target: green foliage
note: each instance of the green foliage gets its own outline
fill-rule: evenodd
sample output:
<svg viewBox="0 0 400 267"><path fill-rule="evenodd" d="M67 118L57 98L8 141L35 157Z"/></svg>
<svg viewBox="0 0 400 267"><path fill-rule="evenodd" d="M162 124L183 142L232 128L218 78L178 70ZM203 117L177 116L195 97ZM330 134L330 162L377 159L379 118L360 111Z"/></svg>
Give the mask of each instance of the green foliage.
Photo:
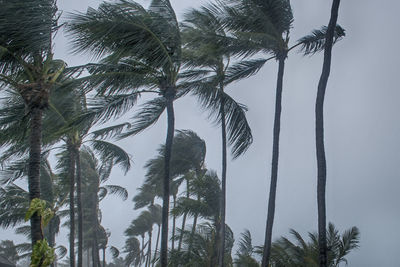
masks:
<svg viewBox="0 0 400 267"><path fill-rule="evenodd" d="M50 247L45 239L37 241L33 248L33 251L31 257L31 262L30 267L45 267L51 265L52 263L55 259L55 249Z"/></svg>
<svg viewBox="0 0 400 267"><path fill-rule="evenodd" d="M46 205L46 201L36 198L31 201L28 211L26 213L25 217L25 221L27 221L36 213L38 214L37 215L41 217L42 222L41 223L42 227L45 227L50 221L54 215L54 210L53 212L50 208L46 208L47 204Z"/></svg>

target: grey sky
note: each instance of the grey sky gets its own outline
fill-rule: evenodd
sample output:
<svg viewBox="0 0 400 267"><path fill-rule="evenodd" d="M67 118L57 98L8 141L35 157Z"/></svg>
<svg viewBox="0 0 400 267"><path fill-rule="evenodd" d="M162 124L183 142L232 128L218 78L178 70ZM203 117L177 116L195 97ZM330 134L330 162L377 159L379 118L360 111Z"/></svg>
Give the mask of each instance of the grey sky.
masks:
<svg viewBox="0 0 400 267"><path fill-rule="evenodd" d="M354 0L341 2L339 22L346 30L347 37L334 47L332 69L327 91L325 106L326 151L328 168L327 201L328 220L333 222L341 231L354 226L359 227L361 232L361 247L349 257L349 266L375 266L398 267L398 248L400 217L399 211L400 145L399 107L400 93L398 86L400 56L397 51L400 2L395 0ZM303 57L292 53L287 60L284 83L281 140L276 215L273 237L286 236L290 227L304 233L317 230L316 191L316 170L314 128L314 107L317 85L322 67L322 54L312 57ZM228 90L236 99L249 107L247 115L253 131L254 143L246 154L228 165L227 210L227 222L233 230L237 239L245 227L252 232L255 245L263 244L272 148L272 131L277 63L271 62L255 76L231 86ZM110 183L117 183L128 188L131 198L143 180L145 162L155 155L157 146L165 141L166 124L164 117L155 126L137 137L120 142L134 158L133 169L124 177L120 171L114 171ZM193 98L186 98L176 102L176 129L194 129L207 143L207 167L220 172L220 131L208 122ZM291 36L293 41L328 22L331 0L292 0L295 21ZM103 225L112 232L109 244L121 248L124 242L123 231L137 214L131 201L122 202L112 197L102 201ZM66 11L78 10L85 11L88 6L97 6L101 1L87 0L59 0L59 9ZM64 39L59 35L56 45L56 56L65 59L70 66L85 63L83 56L69 56ZM196 6L205 1L170 0L179 15L187 8Z"/></svg>

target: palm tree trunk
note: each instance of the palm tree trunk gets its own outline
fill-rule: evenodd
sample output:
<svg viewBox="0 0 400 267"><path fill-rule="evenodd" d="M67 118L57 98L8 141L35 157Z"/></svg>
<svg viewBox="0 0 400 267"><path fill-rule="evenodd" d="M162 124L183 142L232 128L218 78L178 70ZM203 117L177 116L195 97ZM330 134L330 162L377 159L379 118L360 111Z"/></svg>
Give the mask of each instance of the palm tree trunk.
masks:
<svg viewBox="0 0 400 267"><path fill-rule="evenodd" d="M155 251L153 259L152 267L154 267L156 259L156 258L158 247L159 240L161 227L162 226L158 225L158 230L156 244Z"/></svg>
<svg viewBox="0 0 400 267"><path fill-rule="evenodd" d="M106 267L106 248L104 247L102 248L103 254L103 267Z"/></svg>
<svg viewBox="0 0 400 267"><path fill-rule="evenodd" d="M71 145L68 145L69 163L69 173L68 173L70 189L69 196L69 206L70 226L69 247L70 263L70 267L75 267L75 212L74 194L75 188L75 158L73 149Z"/></svg>
<svg viewBox="0 0 400 267"><path fill-rule="evenodd" d="M197 223L198 217L198 213L196 212L194 216L192 228L189 242L188 251L190 253L191 253L193 244L193 239L195 234ZM200 197L199 195L197 201L200 201Z"/></svg>
<svg viewBox="0 0 400 267"><path fill-rule="evenodd" d="M178 250L179 251L181 251L181 247L183 239L183 238L185 227L187 215L187 212L185 212L183 218L181 230L181 234L179 239ZM189 186L189 181L190 180L186 179L187 185L186 197L188 198L190 197Z"/></svg>
<svg viewBox="0 0 400 267"><path fill-rule="evenodd" d="M225 100L222 94L221 101L221 105L220 109L221 119L222 141L222 178L221 176L222 184L222 190L220 200L220 222L219 228L220 230L217 237L217 244L220 244L218 251L218 267L224 267L224 262L225 240L225 228L226 206L226 187L227 165L227 152L226 129L225 106ZM223 93L223 84L220 85L220 89Z"/></svg>
<svg viewBox="0 0 400 267"><path fill-rule="evenodd" d="M38 107L34 107L29 111L31 112L30 137L29 165L28 173L28 177L29 195L31 201L36 198L40 198L40 173L41 153L42 131L42 109ZM43 239L43 234L41 226L41 217L36 213L30 218L31 228L32 248L36 243L36 242Z"/></svg>
<svg viewBox="0 0 400 267"><path fill-rule="evenodd" d="M333 0L331 12L331 16L327 31L322 72L318 86L315 110L316 118L316 146L317 168L317 191L318 213L318 229L319 235L318 239L319 243L319 267L327 267L327 248L326 225L326 201L325 197L326 187L326 162L324 142L324 128L323 107L325 95L328 79L330 74L331 60L333 41L335 27L337 22L339 5L340 5L340 0Z"/></svg>
<svg viewBox="0 0 400 267"><path fill-rule="evenodd" d="M269 266L270 252L271 249L272 233L275 211L275 205L277 185L278 168L279 150L280 125L281 117L281 109L283 82L284 70L284 66L286 57L286 53L281 54L278 58L279 65L278 72L276 94L275 113L273 133L273 145L272 160L271 177L269 197L268 208L267 221L265 237L264 249L261 267L265 267Z"/></svg>
<svg viewBox="0 0 400 267"><path fill-rule="evenodd" d="M78 219L78 259L77 263L78 267L82 267L83 247L83 218L82 197L82 186L81 171L80 152L78 147L75 151L76 160L77 176L77 197Z"/></svg>
<svg viewBox="0 0 400 267"><path fill-rule="evenodd" d="M167 122L168 120L167 134L165 148L164 178L163 181L163 197L162 220L161 247L161 253L160 257L161 263L161 267L168 267L168 230L169 208L170 186L170 161L171 157L175 123L173 103L175 95L175 88L171 86L167 86L165 90L165 94L167 113Z"/></svg>
<svg viewBox="0 0 400 267"><path fill-rule="evenodd" d="M151 250L152 244L151 246L152 236L152 231L151 229L148 233L149 237L147 238L149 238L148 245L147 260L147 264L144 266L148 267L146 266L150 267L151 263Z"/></svg>
<svg viewBox="0 0 400 267"><path fill-rule="evenodd" d="M145 244L144 239L145 237L143 233L141 237L142 237L142 245L141 254L140 252L141 256L140 255L141 258L141 262L143 260L144 256Z"/></svg>
<svg viewBox="0 0 400 267"><path fill-rule="evenodd" d="M173 215L173 223L172 228L173 226L172 237L172 250L174 250L175 238L176 222L176 217L177 216ZM173 196L173 206L174 210L176 206L176 199L177 197L175 193Z"/></svg>

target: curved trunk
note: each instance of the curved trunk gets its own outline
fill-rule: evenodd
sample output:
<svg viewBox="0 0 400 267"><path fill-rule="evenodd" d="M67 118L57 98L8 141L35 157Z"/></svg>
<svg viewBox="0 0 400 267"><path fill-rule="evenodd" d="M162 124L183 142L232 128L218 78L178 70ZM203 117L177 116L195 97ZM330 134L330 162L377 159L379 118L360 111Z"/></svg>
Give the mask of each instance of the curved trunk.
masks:
<svg viewBox="0 0 400 267"><path fill-rule="evenodd" d="M167 127L167 134L165 146L165 154L163 188L163 196L162 219L161 247L161 253L160 257L161 263L161 267L168 267L168 230L169 208L170 186L170 163L172 148L174 132L174 126L175 121L173 103L175 95L175 87L167 86L165 94L168 126Z"/></svg>
<svg viewBox="0 0 400 267"><path fill-rule="evenodd" d="M221 104L220 111L221 117L222 151L222 175L221 179L222 183L222 190L220 200L220 211L219 234L217 230L217 244L219 244L218 250L218 266L223 267L224 265L225 238L225 232L226 198L226 187L227 165L227 146L226 135L225 100L222 95L220 106ZM223 93L223 87L221 84L220 89Z"/></svg>
<svg viewBox="0 0 400 267"><path fill-rule="evenodd" d="M326 184L326 163L324 141L324 129L323 106L327 84L330 72L332 47L333 45L334 30L337 22L339 5L340 5L340 0L333 0L330 22L328 26L325 47L323 67L318 87L315 110L316 118L316 146L317 168L317 191L318 213L318 231L319 235L318 239L319 243L319 267L327 267L327 248L326 225L326 202L325 198Z"/></svg>
<svg viewBox="0 0 400 267"><path fill-rule="evenodd" d="M275 206L277 183L278 170L279 148L280 127L281 113L281 109L282 95L283 83L284 67L286 55L285 53L278 58L279 64L276 93L275 113L273 133L273 145L272 160L271 177L269 197L268 205L267 222L266 228L264 248L262 262L262 267L266 267L269 266L270 252L271 249L272 233L275 211Z"/></svg>
<svg viewBox="0 0 400 267"><path fill-rule="evenodd" d="M77 198L78 220L78 258L77 265L78 267L82 267L83 247L83 218L82 197L82 187L81 170L80 153L79 148L75 150L76 162L76 168L77 182L76 180L77 186Z"/></svg>
<svg viewBox="0 0 400 267"><path fill-rule="evenodd" d="M69 158L69 174L68 172L69 180L70 191L69 194L69 208L70 224L69 249L70 263L70 267L75 267L75 212L74 194L75 188L75 160L73 148L69 146L68 148Z"/></svg>
<svg viewBox="0 0 400 267"><path fill-rule="evenodd" d="M30 134L30 144L29 159L28 180L30 202L31 201L36 198L40 198L40 175L41 153L42 131L42 109L37 107L33 107L30 111L31 115ZM36 242L43 239L43 234L41 226L41 217L35 213L30 220L31 228L32 248Z"/></svg>
<svg viewBox="0 0 400 267"><path fill-rule="evenodd" d="M153 259L152 266L154 267L156 261L156 257L157 253L159 240L161 227L162 226L158 225L158 230L156 244L155 251Z"/></svg>

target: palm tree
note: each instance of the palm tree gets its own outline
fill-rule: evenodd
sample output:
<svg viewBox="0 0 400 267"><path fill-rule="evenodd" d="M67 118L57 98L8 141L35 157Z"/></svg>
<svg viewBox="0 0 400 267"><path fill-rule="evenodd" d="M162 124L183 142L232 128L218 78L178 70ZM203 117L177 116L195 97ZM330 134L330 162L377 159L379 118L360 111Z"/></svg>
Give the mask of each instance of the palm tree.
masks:
<svg viewBox="0 0 400 267"><path fill-rule="evenodd" d="M175 208L177 201L177 196L179 188L183 181L186 181L186 196L189 197L190 193L190 184L197 176L201 176L203 172L206 150L205 141L200 138L197 134L189 130L180 130L175 134L172 148L171 163L171 193L173 197L173 207ZM158 150L158 155L154 158L148 161L145 166L147 170L146 179L143 185L139 188L139 192L133 199L135 202L135 209L141 208L148 205L153 205L155 197L162 197L162 184L165 150L165 146L162 144ZM176 240L175 236L176 220L176 214L172 213L173 220L172 239L172 249L174 249L174 244ZM185 228L187 215L186 211L183 215L182 226L181 230ZM182 235L179 236L178 250L180 250L182 242Z"/></svg>
<svg viewBox="0 0 400 267"><path fill-rule="evenodd" d="M213 254L211 258L211 262L212 266L217 266L218 262L219 246L218 240L221 227L220 208L220 201L221 191L220 182L215 172L211 171L205 172L204 175L196 177L190 184L190 191L194 198L186 197L180 197L176 206L172 211L172 214L177 215L187 214L194 217L193 223L191 231L191 236L189 236L187 251L187 257L191 258L192 254L195 253L193 245L197 227L198 219L205 219L211 221L215 227L216 233L216 237L213 249ZM182 237L185 231L184 229L180 229Z"/></svg>
<svg viewBox="0 0 400 267"><path fill-rule="evenodd" d="M25 105L26 113L29 118L29 167L28 172L29 194L30 200L40 197L40 175L42 124L42 112L48 105L48 99L51 89L63 70L65 65L62 61L53 59L52 46L53 33L57 30L57 18L56 14L57 8L54 0L29 0L24 2L1 1L0 20L0 88L5 87L12 91L23 99ZM35 213L30 220L31 226L32 247L38 241L44 239L41 230L41 218ZM3 137L7 136L12 140L16 140L5 132Z"/></svg>
<svg viewBox="0 0 400 267"><path fill-rule="evenodd" d="M139 4L128 0L121 0L113 3L103 3L97 10L89 9L86 14L78 14L72 15L68 28L77 52L88 51L99 57L106 56L99 64L92 64L88 66L91 76L86 80L88 85L97 87L99 93L106 95L123 95L121 102L113 107L114 112L128 111L132 106L132 99L136 99L139 94L146 92L155 93L159 96L147 102L135 117L136 119L130 130L124 133L121 137L126 137L140 132L156 122L166 108L167 112L167 136L165 144L165 155L163 193L163 216L161 246L161 267L167 267L168 231L170 164L174 130L174 112L173 101L187 92L179 85L181 62L181 44L180 31L174 10L168 0L153 0L147 10Z"/></svg>
<svg viewBox="0 0 400 267"><path fill-rule="evenodd" d="M187 267L214 267L216 263L215 259L216 245L215 247L217 235L215 225L208 223L204 223L197 226L194 236L191 231L187 230L183 232L184 237L183 240L184 244L183 247L183 251L172 251L170 261L172 266ZM234 243L233 233L227 225L226 230L227 228L225 239L225 263L227 267L232 267L231 251ZM192 245L192 251L189 258L187 256L190 242Z"/></svg>
<svg viewBox="0 0 400 267"><path fill-rule="evenodd" d="M317 168L317 191L318 213L318 221L319 243L320 248L319 253L319 267L327 267L327 254L328 253L326 237L326 203L325 199L326 183L326 163L324 141L324 133L323 106L327 84L330 72L332 48L334 42L335 32L335 26L337 22L340 0L333 0L331 12L331 17L328 25L326 37L323 67L318 87L315 109L316 119L316 146Z"/></svg>
<svg viewBox="0 0 400 267"><path fill-rule="evenodd" d="M251 130L245 116L246 107L236 101L226 93L225 88L228 84L234 81L233 79L228 79L227 74L232 71L229 67L231 56L230 46L233 45L224 30L223 21L215 15L215 6L204 6L197 10L193 9L185 14L185 20L182 26L182 34L185 45L183 52L186 63L190 68L194 68L201 78L193 83L199 83L197 90L192 90L193 94L197 96L202 104L212 111L210 113L214 117L221 128L222 142L222 173L221 178L222 184L221 205L221 228L217 240L220 252L224 251L226 199L227 159L227 138L232 146L232 154L235 159L245 152L252 143L252 137ZM218 266L224 266L223 259L223 253L219 253L219 261Z"/></svg>
<svg viewBox="0 0 400 267"><path fill-rule="evenodd" d="M91 116L85 116L85 120L79 117L85 115L88 108L87 102L92 102L82 92L79 87L71 90L69 84L73 84L74 80L68 81L54 93L50 103L48 118L45 122L47 132L51 133L47 139L55 139L60 138L64 142L63 151L59 155L59 169L62 175L69 187L70 225L70 265L75 266L74 240L75 232L75 206L74 202L75 184L76 183L78 223L78 266L82 266L83 244L83 215L82 192L82 176L80 154L82 144L89 144L100 157L102 162L107 162L108 165L120 164L126 173L130 167L130 156L122 149L116 145L101 139L106 137L116 131L117 132L126 126L126 124L121 124L108 127L94 131L90 131L93 126L99 121ZM110 170L107 169L102 176L106 177ZM107 101L107 99L99 97L98 101Z"/></svg>
<svg viewBox="0 0 400 267"><path fill-rule="evenodd" d="M283 236L273 243L271 253L271 266L276 267L283 267L306 266L304 267L319 266L320 261L319 256L319 241L318 233L309 233L310 242L305 241L299 233L291 228L290 233L293 237L295 241L293 242ZM326 266L333 267L338 267L342 263L348 264L346 257L350 252L359 247L359 231L357 227L353 227L340 234L333 224L330 222L326 230L327 234L327 245L329 248L327 255L327 259Z"/></svg>
<svg viewBox="0 0 400 267"><path fill-rule="evenodd" d="M311 54L322 50L325 44L326 26L319 30L314 30L312 34L301 38L294 46L289 46L290 32L293 22L293 16L289 0L270 0L266 1L254 0L233 0L223 6L226 13L226 26L241 40L236 47L236 53L241 55L250 56L260 52L271 55L265 59L253 59L246 61L241 61L234 67L234 71L227 75L234 79L246 77L254 74L268 61L274 59L278 61L278 69L276 89L275 110L273 132L273 140L271 178L268 206L268 211L265 236L265 251L263 256L262 265L264 267L268 266L272 237L272 230L274 218L278 170L280 128L281 121L283 81L285 62L289 52L300 45L304 54ZM344 36L344 31L339 25L335 27L335 41Z"/></svg>

